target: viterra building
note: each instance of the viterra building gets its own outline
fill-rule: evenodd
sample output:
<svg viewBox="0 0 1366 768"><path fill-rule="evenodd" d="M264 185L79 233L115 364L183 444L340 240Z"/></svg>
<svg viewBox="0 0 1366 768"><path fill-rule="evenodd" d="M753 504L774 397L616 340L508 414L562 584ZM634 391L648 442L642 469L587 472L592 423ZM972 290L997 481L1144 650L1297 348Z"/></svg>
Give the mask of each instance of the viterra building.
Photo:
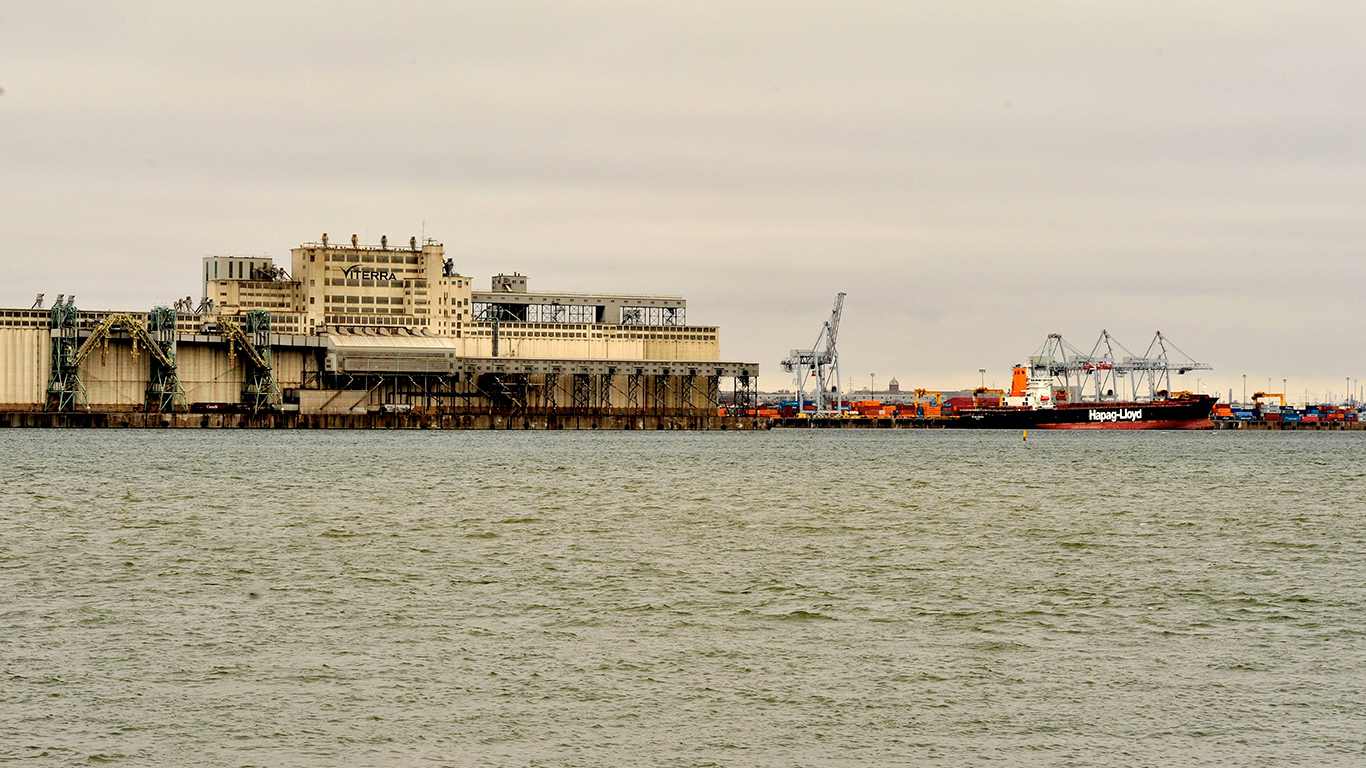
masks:
<svg viewBox="0 0 1366 768"><path fill-rule="evenodd" d="M438 426L650 427L726 425L724 414L751 410L758 364L722 361L718 327L687 324L685 298L674 295L533 291L526 275L494 275L488 290L476 290L470 277L458 273L439 241L410 239L406 244L333 242L327 236L292 249L288 271L267 257L211 256L202 259L202 296L144 312L83 311L61 296L55 306L0 310L0 411L31 414L201 414L285 424L297 415L343 417L303 421L319 425L356 425L356 416L429 418ZM161 423L203 423L205 418L162 418ZM113 416L99 423L132 423L140 420ZM51 423L42 419L10 419L10 423Z"/></svg>

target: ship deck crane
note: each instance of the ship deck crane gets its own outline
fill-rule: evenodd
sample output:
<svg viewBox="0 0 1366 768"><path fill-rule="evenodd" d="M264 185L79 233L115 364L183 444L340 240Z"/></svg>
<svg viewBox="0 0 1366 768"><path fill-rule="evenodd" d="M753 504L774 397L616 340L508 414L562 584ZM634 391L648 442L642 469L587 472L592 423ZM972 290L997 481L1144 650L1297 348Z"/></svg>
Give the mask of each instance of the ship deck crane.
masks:
<svg viewBox="0 0 1366 768"><path fill-rule="evenodd" d="M839 359L836 342L846 293L841 292L836 297L830 318L824 324L815 342L810 349L793 349L781 362L784 372L796 374L798 413L804 412L805 393L809 378L815 378L813 394L816 415L838 415L842 410L843 400L840 388Z"/></svg>

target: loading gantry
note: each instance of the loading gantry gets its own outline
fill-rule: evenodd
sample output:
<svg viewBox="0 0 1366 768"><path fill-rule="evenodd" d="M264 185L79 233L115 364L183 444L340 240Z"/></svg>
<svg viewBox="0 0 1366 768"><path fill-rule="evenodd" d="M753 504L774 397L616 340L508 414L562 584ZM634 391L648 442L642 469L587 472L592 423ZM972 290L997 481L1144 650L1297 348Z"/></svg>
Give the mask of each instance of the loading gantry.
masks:
<svg viewBox="0 0 1366 768"><path fill-rule="evenodd" d="M106 364L109 343L115 329L120 327L130 336L132 357L136 360L140 347L146 348L151 358L151 375L148 383L146 405L148 410L163 412L185 405L186 397L178 378L175 350L175 319L173 310L158 307L150 314L157 328L156 337L141 319L127 314L109 314L95 325L87 339L78 346L79 316L75 307L68 304L53 307L50 316L52 336L52 366L46 404L48 410L65 411L88 407L86 391L79 374L80 366L98 346L101 352L101 364ZM165 326L166 312L170 312L169 329Z"/></svg>
<svg viewBox="0 0 1366 768"><path fill-rule="evenodd" d="M149 337L147 346L151 352L150 375L146 391L147 409L159 412L170 412L187 406L186 394L178 376L177 337L177 311L167 307L154 307L149 314L147 328ZM136 340L133 347L136 352Z"/></svg>
<svg viewBox="0 0 1366 768"><path fill-rule="evenodd" d="M840 388L839 359L836 343L842 312L842 308L846 294L842 291L836 297L830 318L822 327L816 341L810 349L794 349L780 362L785 372L796 374L798 412L804 411L804 400L808 377L814 379L815 414L820 415L837 415L842 411L843 400Z"/></svg>
<svg viewBox="0 0 1366 768"><path fill-rule="evenodd" d="M80 362L76 356L80 346L78 337L79 329L78 311L74 306L61 303L60 299L50 310L51 352L50 377L44 409L51 411L68 411L88 408L87 394L79 375Z"/></svg>
<svg viewBox="0 0 1366 768"><path fill-rule="evenodd" d="M242 348L246 372L240 401L250 412L255 413L265 410L281 410L282 397L274 377L270 335L271 331L271 313L261 310L250 310L244 314L240 326L234 319L224 316L218 318L218 325L228 344L229 360L235 359L237 348Z"/></svg>

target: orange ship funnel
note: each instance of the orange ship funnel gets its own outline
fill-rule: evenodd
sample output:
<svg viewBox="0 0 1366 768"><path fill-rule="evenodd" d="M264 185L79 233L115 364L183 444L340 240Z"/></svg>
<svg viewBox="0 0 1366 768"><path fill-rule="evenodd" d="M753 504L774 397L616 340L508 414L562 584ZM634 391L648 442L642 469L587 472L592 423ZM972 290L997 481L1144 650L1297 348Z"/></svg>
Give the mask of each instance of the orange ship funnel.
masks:
<svg viewBox="0 0 1366 768"><path fill-rule="evenodd" d="M1010 395L1013 397L1021 397L1025 395L1027 388L1027 374L1025 366L1021 365L1016 365L1013 371L1012 382Z"/></svg>

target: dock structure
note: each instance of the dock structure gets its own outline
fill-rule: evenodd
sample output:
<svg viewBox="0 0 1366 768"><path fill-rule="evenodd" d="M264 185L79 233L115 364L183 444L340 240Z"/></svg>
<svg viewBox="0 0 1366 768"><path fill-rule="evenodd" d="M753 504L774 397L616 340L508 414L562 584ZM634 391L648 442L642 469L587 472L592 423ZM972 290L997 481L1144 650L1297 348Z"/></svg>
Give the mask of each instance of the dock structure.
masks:
<svg viewBox="0 0 1366 768"><path fill-rule="evenodd" d="M210 256L203 259L203 295L197 307L189 297L147 313L82 311L68 303L52 309L0 309L0 414L66 414L57 418L0 418L6 424L102 423L157 426L202 426L207 424L328 426L362 417L401 425L486 427L504 425L600 428L746 428L742 415L754 411L758 364L721 360L718 327L687 325L685 298L676 295L529 291L526 275L496 274L488 291L477 291L433 239L392 248L384 236L379 245L334 244L324 237L291 250L291 270L276 266L269 257ZM136 413L175 415L168 419L116 416Z"/></svg>

